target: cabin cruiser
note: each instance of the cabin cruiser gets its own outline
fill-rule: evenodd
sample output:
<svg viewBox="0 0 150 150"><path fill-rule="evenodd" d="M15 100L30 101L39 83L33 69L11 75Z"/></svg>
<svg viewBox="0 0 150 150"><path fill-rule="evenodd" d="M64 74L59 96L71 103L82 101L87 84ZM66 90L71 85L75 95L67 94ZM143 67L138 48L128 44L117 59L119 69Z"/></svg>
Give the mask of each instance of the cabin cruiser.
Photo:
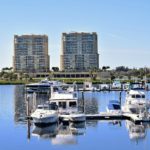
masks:
<svg viewBox="0 0 150 150"><path fill-rule="evenodd" d="M50 103L51 104L53 104L58 106L58 110L60 119L62 121L68 121L77 122L81 122L86 120L85 114L78 112L78 106L77 101L78 103L77 99L68 100L62 99L52 100L51 98Z"/></svg>
<svg viewBox="0 0 150 150"><path fill-rule="evenodd" d="M139 90L130 90L129 92L128 90L126 97L124 106L122 108L123 111L126 112L135 113L137 114L142 113L146 111L150 108L150 101L147 100L145 96L145 93L143 91Z"/></svg>
<svg viewBox="0 0 150 150"><path fill-rule="evenodd" d="M50 91L50 87L53 85L58 85L56 86L60 85L64 85L65 84L59 81L51 81L46 78L46 79L39 81L41 82L36 83L26 84L26 92L29 93L38 92L42 92L42 93Z"/></svg>
<svg viewBox="0 0 150 150"><path fill-rule="evenodd" d="M58 87L52 86L51 89L51 98L49 100L50 104L53 104L58 106L59 117L63 120L61 121L69 121L78 122L85 121L85 114L81 113L78 112L78 92L77 92L75 87L77 87L74 85L72 86L65 89L65 90L60 87L56 86Z"/></svg>
<svg viewBox="0 0 150 150"><path fill-rule="evenodd" d="M67 85L59 86L51 86L51 92L50 101L55 100L78 100L78 95L77 88L75 84L71 85Z"/></svg>
<svg viewBox="0 0 150 150"><path fill-rule="evenodd" d="M48 104L44 104L42 105L38 105L37 109L31 114L31 116L35 125L38 126L42 126L50 124L55 123L58 121L58 113L57 106L55 105Z"/></svg>
<svg viewBox="0 0 150 150"><path fill-rule="evenodd" d="M110 100L108 106L106 108L107 112L112 113L121 113L121 109L120 102L117 100Z"/></svg>

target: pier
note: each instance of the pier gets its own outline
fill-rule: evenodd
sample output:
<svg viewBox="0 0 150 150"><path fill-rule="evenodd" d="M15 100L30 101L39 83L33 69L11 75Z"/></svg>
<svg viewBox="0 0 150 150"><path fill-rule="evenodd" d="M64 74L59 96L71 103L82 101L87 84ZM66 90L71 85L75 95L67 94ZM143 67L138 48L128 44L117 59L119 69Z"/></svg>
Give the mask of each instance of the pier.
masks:
<svg viewBox="0 0 150 150"><path fill-rule="evenodd" d="M105 112L101 112L97 114L85 114L86 118L86 120L129 120L135 123L135 124L146 123L150 123L150 114L148 114L146 118L142 118L139 114L123 113L111 113ZM64 117L63 115L59 115L60 120L69 121L69 119L65 117L66 118L62 118ZM32 117L30 116L25 117L30 120L32 120Z"/></svg>

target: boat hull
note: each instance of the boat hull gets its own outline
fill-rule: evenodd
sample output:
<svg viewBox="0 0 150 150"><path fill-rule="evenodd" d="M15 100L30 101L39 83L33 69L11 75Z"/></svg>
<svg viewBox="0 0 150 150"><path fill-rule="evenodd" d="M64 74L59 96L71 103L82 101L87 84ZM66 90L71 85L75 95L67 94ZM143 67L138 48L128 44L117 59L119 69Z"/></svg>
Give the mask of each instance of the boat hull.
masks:
<svg viewBox="0 0 150 150"><path fill-rule="evenodd" d="M131 104L129 105L124 105L122 108L123 111L126 112L134 113L138 114L144 112L144 111L149 109L150 108L145 105L141 105Z"/></svg>
<svg viewBox="0 0 150 150"><path fill-rule="evenodd" d="M68 122L68 121L73 122L77 122L75 123L79 122L83 122L87 120L86 119L85 114L71 114L67 115L60 115L60 117L61 121Z"/></svg>
<svg viewBox="0 0 150 150"><path fill-rule="evenodd" d="M38 118L34 117L33 120L33 121L36 126L44 126L55 123L58 121L58 117L54 115L52 116L50 116Z"/></svg>
<svg viewBox="0 0 150 150"><path fill-rule="evenodd" d="M70 117L70 121L73 122L82 122L86 121L86 119L85 115L74 115Z"/></svg>

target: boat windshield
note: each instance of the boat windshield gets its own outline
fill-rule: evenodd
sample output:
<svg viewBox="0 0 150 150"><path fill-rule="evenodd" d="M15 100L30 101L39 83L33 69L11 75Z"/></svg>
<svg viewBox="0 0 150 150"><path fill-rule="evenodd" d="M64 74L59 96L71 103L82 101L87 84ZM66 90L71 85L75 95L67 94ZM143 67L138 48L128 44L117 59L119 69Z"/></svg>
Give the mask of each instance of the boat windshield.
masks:
<svg viewBox="0 0 150 150"><path fill-rule="evenodd" d="M121 110L120 105L116 105L114 104L113 106L115 110L120 110L120 108Z"/></svg>
<svg viewBox="0 0 150 150"><path fill-rule="evenodd" d="M40 109L48 109L49 108L48 105L38 105L37 108Z"/></svg>

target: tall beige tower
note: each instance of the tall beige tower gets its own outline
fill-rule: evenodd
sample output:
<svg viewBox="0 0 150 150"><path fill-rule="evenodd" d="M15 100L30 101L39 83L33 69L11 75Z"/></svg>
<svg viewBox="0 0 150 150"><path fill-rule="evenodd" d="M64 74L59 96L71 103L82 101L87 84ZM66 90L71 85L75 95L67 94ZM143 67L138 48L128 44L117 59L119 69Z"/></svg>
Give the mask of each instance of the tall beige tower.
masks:
<svg viewBox="0 0 150 150"><path fill-rule="evenodd" d="M94 69L98 69L99 67L99 57L98 50L97 35L95 32L91 33L87 33L81 32L82 33L74 32L72 33L62 33L62 42L61 51L60 62L60 66L61 70L68 71L88 71Z"/></svg>
<svg viewBox="0 0 150 150"><path fill-rule="evenodd" d="M15 35L14 38L14 52L13 63L14 71L17 72L26 72L30 73L39 72L48 72L49 70L49 63L48 46L48 36L46 35L20 35L22 36Z"/></svg>

